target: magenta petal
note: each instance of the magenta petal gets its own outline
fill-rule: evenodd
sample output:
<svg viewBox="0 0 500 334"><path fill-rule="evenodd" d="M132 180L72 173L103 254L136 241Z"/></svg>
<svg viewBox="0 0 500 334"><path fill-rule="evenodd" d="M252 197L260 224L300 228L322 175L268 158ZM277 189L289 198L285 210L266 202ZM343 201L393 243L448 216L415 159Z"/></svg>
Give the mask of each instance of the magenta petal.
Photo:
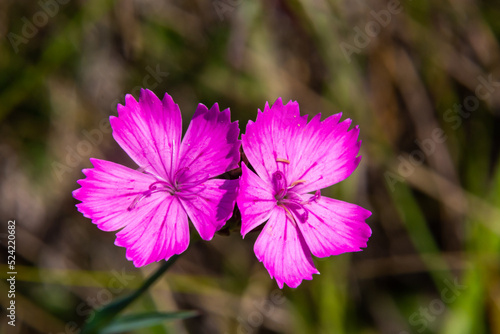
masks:
<svg viewBox="0 0 500 334"><path fill-rule="evenodd" d="M116 234L115 245L127 248L126 256L128 260L132 260L135 266L139 267L165 259L166 261L172 256L176 254L180 254L186 250L189 244L189 228L187 216L177 198L163 193L154 193L142 202L134 209L128 213L136 219Z"/></svg>
<svg viewBox="0 0 500 334"><path fill-rule="evenodd" d="M217 230L221 228L232 215L237 195L239 180L232 180L212 179L189 189L185 192L180 191L177 195L190 219L200 235L205 240L211 240Z"/></svg>
<svg viewBox="0 0 500 334"><path fill-rule="evenodd" d="M165 192L157 192L145 197L140 196L149 188L150 184L158 180L154 177L111 162L95 159L90 159L95 168L82 170L87 178L78 181L81 187L73 192L73 196L83 202L76 205L80 211L102 230L107 231L122 230L117 233L116 245L127 248L127 258L133 261L135 266L139 267L157 261L170 258L173 254L179 254L185 250L189 243L189 228L186 214L176 199Z"/></svg>
<svg viewBox="0 0 500 334"><path fill-rule="evenodd" d="M286 160L290 161L294 158L297 148L299 135L307 123L307 116L300 116L299 106L297 102L289 102L284 106L280 97L270 108L267 102L263 112L259 111L255 122L249 121L246 128L246 132L242 137L242 143L244 151L250 163L260 177L264 179L266 182L271 183L272 174L279 169L285 172L289 167L285 162L278 162Z"/></svg>
<svg viewBox="0 0 500 334"><path fill-rule="evenodd" d="M141 90L140 98L138 103L131 94L125 97L126 106L118 105L118 117L111 116L110 121L113 131L113 136L118 143L137 164L145 170L165 179L171 179L176 170L182 131L182 119L178 105L174 103L170 95L166 94L161 102L154 93L148 90Z"/></svg>
<svg viewBox="0 0 500 334"><path fill-rule="evenodd" d="M347 131L352 121L348 119L339 123L341 114L334 115L321 122L321 114L317 115L307 124L307 116L300 116L298 102L290 102L283 106L279 98L270 109L267 104L263 112L259 112L255 123L250 121L242 138L243 149L251 164L261 178L268 182L272 182L271 177L274 172L278 170L282 171L290 183L300 180L306 181L294 188L298 192L304 193L328 187L348 177L357 167L361 158L357 156L361 143L358 139L359 129L357 125L353 130Z"/></svg>
<svg viewBox="0 0 500 334"><path fill-rule="evenodd" d="M304 279L311 280L313 274L320 273L314 266L309 248L302 237L296 225L288 219L284 209L280 207L276 207L273 211L266 225L255 243L254 250L258 260L262 262L270 274L271 278L275 278L280 289L285 284L293 288L297 287Z"/></svg>
<svg viewBox="0 0 500 334"><path fill-rule="evenodd" d="M272 210L276 205L276 200L272 194L273 189L253 172L242 162L242 175L240 179L240 188L237 199L238 207L241 213L242 224L241 229L241 233L243 237L250 231L267 220L271 214Z"/></svg>
<svg viewBox="0 0 500 334"><path fill-rule="evenodd" d="M153 176L139 172L115 163L103 160L95 159L90 159L95 168L85 169L82 171L86 175L86 179L77 180L82 187L73 191L74 198L83 202L76 205L79 211L86 217L91 219L101 230L108 231L112 231L117 230L135 221L137 217L133 217L127 209L134 201L134 199L146 189L156 180Z"/></svg>
<svg viewBox="0 0 500 334"><path fill-rule="evenodd" d="M320 197L305 206L309 212L307 221L298 224L309 248L314 256L321 257L326 257L347 252L356 252L367 246L367 242L371 234L371 228L364 222L371 214L371 212L354 204L341 201L326 197Z"/></svg>
<svg viewBox="0 0 500 334"><path fill-rule="evenodd" d="M298 144L296 148L296 152L291 160L290 168L293 172L289 177L293 180L305 180L305 183L301 184L296 187L296 191L303 193L325 188L346 179L357 167L360 161L361 157L357 157L360 147L361 141L358 141L359 130L358 126L348 132L351 120L347 119L339 123L341 114L334 115L320 122L321 115L319 113L311 120L296 139Z"/></svg>
<svg viewBox="0 0 500 334"><path fill-rule="evenodd" d="M181 144L179 168L179 181L188 180L191 182L199 181L218 176L232 169L237 168L240 159L239 148L240 146L238 121L231 123L229 108L219 112L219 108L216 103L209 111L205 105L199 104Z"/></svg>

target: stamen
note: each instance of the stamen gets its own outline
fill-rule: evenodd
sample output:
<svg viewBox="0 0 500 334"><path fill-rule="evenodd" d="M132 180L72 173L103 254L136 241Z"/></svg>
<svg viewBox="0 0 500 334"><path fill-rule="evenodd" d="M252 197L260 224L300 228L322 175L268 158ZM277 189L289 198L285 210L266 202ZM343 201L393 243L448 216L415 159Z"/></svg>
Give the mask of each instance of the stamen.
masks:
<svg viewBox="0 0 500 334"><path fill-rule="evenodd" d="M293 215L285 205L281 206L283 207L286 213L286 214L290 219L295 226L297 226L297 224L294 216Z"/></svg>
<svg viewBox="0 0 500 334"><path fill-rule="evenodd" d="M172 196L176 191L172 186L167 183L163 181L156 181L151 184L150 183L149 189L137 195L127 209L127 211L129 211L133 210L142 199L148 197L152 194L158 192L169 192ZM161 185L161 187L158 186Z"/></svg>
<svg viewBox="0 0 500 334"><path fill-rule="evenodd" d="M282 162L288 164L290 164L290 161L286 159L281 158L277 158L276 161L277 162Z"/></svg>
<svg viewBox="0 0 500 334"><path fill-rule="evenodd" d="M286 212L287 215L295 225L297 225L297 221L295 217L295 216L296 215L299 220L299 221L303 223L307 221L309 213L308 212L307 208L301 203L294 201L284 200L286 201L282 201L281 207L283 207ZM298 211L303 209L303 213L302 214ZM294 215L292 212L292 211L296 213ZM296 208L292 207L296 206Z"/></svg>
<svg viewBox="0 0 500 334"><path fill-rule="evenodd" d="M302 180L297 180L292 183L288 188L289 189L295 186L296 185L301 184L306 182L305 180L301 179Z"/></svg>
<svg viewBox="0 0 500 334"><path fill-rule="evenodd" d="M139 194L139 195L135 197L135 198L128 208L127 207L127 211L130 211L134 209L140 200L141 200L145 197L147 197L143 194Z"/></svg>

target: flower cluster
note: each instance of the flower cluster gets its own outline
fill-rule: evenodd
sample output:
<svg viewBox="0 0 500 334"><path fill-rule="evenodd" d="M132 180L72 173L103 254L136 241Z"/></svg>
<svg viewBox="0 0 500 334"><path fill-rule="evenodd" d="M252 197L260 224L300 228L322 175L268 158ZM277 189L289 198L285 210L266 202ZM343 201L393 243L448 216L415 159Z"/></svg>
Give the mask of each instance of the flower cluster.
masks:
<svg viewBox="0 0 500 334"><path fill-rule="evenodd" d="M312 274L319 273L313 264L312 256L323 257L361 250L367 243L372 231L364 221L372 214L359 206L322 196L321 190L345 179L355 170L361 159L358 155L360 146L358 125L349 131L351 120L340 121L341 113L321 121L321 115L317 115L308 122L306 116L301 116L297 101L284 105L279 98L271 107L266 103L264 110L259 111L255 122L249 121L240 142L238 122L231 122L229 109L221 111L216 103L210 110L202 104L198 106L183 138L181 110L167 93L162 100L149 90L141 90L139 101L127 94L124 106L118 105L118 117L110 116L114 139L140 168L135 170L109 161L91 159L94 168L82 170L87 178L77 181L82 186L73 192L73 196L82 203L77 204L77 209L103 231L117 231L115 245L126 248L126 257L138 267L185 252L189 243L189 219L203 240L211 240L216 232L221 229L232 215L236 203L241 215L241 233L244 237L248 232L265 223L254 247L255 254L282 289L284 284L295 288L305 279L312 279ZM241 167L241 177L234 179L220 178L223 174ZM240 145L248 160L249 166L240 161Z"/></svg>

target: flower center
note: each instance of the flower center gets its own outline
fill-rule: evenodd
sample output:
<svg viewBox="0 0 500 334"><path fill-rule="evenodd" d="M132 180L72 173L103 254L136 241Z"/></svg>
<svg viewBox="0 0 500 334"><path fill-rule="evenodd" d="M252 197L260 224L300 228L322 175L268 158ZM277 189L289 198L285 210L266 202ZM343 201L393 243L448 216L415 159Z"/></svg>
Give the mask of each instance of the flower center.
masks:
<svg viewBox="0 0 500 334"><path fill-rule="evenodd" d="M182 183L178 182L181 177L189 168L184 166L175 173L171 182L162 180L158 180L150 184L149 188L136 196L132 202L127 209L129 211L133 210L141 200L150 196L155 193L160 192L165 192L173 196L177 195L178 196L187 199L192 199L205 189L205 186L201 185L206 179L194 181L195 182L186 182L185 179Z"/></svg>
<svg viewBox="0 0 500 334"><path fill-rule="evenodd" d="M282 207L286 212L287 215L293 223L297 223L295 217L299 219L301 222L305 222L308 217L308 210L307 205L318 200L321 195L319 189L314 195L308 199L304 199L303 196L294 189L297 185L307 182L304 180L297 180L288 185L285 174L281 171L277 171L272 174L272 179L274 191L274 195L278 206Z"/></svg>

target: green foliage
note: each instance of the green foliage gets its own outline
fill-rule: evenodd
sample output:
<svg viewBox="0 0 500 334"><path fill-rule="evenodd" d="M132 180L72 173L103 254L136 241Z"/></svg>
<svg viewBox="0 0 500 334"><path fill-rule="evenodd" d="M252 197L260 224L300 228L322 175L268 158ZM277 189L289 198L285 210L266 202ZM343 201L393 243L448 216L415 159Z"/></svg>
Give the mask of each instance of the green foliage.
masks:
<svg viewBox="0 0 500 334"><path fill-rule="evenodd" d="M155 312L138 314L126 315L115 319L102 329L99 333L104 334L108 334L121 333L152 326L168 321L184 319L196 316L199 314L193 311L186 311L184 312L179 312L165 313Z"/></svg>

